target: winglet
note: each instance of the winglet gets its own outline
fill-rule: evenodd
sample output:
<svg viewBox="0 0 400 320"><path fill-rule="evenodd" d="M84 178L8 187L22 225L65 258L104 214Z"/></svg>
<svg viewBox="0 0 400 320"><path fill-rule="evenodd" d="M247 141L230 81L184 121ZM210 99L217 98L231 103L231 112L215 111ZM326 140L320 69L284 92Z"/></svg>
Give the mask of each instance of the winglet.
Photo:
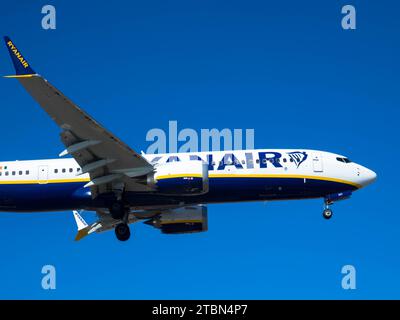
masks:
<svg viewBox="0 0 400 320"><path fill-rule="evenodd" d="M79 211L74 210L73 213L75 219L76 225L77 223L78 232L75 238L75 241L78 241L87 235L88 235L89 227L85 220L82 218L78 212Z"/></svg>
<svg viewBox="0 0 400 320"><path fill-rule="evenodd" d="M75 241L78 241L101 228L102 228L102 224L100 222L96 222L91 225L88 225L78 212L79 211L74 210L73 213L78 230L78 232L75 238Z"/></svg>
<svg viewBox="0 0 400 320"><path fill-rule="evenodd" d="M78 212L79 211L74 210L73 213L78 229L78 231L83 229L87 227L88 225L84 219L82 218Z"/></svg>
<svg viewBox="0 0 400 320"><path fill-rule="evenodd" d="M14 66L17 75L7 76L5 77L11 78L9 77L14 78L31 77L37 73L31 68L31 67L27 61L10 38L6 36L4 38L6 46L8 50Z"/></svg>

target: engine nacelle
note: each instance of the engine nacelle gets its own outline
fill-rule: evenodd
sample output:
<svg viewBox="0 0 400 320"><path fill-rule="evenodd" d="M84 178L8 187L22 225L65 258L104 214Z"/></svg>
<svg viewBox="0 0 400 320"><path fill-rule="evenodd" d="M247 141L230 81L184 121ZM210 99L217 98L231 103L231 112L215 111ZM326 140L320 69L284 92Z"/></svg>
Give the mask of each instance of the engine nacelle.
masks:
<svg viewBox="0 0 400 320"><path fill-rule="evenodd" d="M208 230L207 206L194 206L192 207L187 207L170 210L166 211L162 213L156 217L149 220L145 221L145 223L154 227L158 229L163 233L168 234L178 234L193 233L204 232Z"/></svg>
<svg viewBox="0 0 400 320"><path fill-rule="evenodd" d="M204 194L208 192L209 188L208 169L208 165L200 161L181 161L179 162L172 162L158 165L155 169L155 171L152 175L148 177L148 184L154 186L159 193L171 195L182 195L187 196Z"/></svg>

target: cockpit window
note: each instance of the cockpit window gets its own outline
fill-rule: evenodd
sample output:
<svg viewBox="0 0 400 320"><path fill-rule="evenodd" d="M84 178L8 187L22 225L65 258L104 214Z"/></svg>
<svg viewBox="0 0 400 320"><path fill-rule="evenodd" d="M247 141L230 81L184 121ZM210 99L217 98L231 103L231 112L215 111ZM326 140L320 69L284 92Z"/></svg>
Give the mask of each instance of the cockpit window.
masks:
<svg viewBox="0 0 400 320"><path fill-rule="evenodd" d="M336 160L340 162L347 163L351 163L352 161L350 159L342 157L337 157Z"/></svg>

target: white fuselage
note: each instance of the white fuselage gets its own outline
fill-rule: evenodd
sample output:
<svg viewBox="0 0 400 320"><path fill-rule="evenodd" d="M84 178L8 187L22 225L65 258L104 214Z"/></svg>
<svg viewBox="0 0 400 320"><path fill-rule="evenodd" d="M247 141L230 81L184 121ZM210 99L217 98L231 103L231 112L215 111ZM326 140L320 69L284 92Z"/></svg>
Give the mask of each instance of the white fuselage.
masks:
<svg viewBox="0 0 400 320"><path fill-rule="evenodd" d="M208 164L208 174L210 181L210 195L203 195L197 200L193 197L186 201L192 203L199 202L221 202L275 199L305 198L325 196L332 193L349 190L354 191L374 181L377 176L374 172L356 163L351 162L343 156L327 152L310 150L294 149L260 149L252 150L218 151L186 153L143 155L147 161L154 165L156 171L165 164L174 162L178 174L172 174L163 178L171 179L185 176L185 166L192 161L202 161ZM83 188L90 180L89 174L81 174L81 168L73 158L61 159L36 160L28 161L12 161L0 162L0 210L30 211L30 202L32 202L32 211L70 209L89 206L90 188ZM49 203L42 208L35 200L45 201ZM63 197L70 200L70 205L59 200ZM146 203L138 201L137 207L146 207ZM81 206L79 200L85 201ZM148 199L148 194L142 196ZM157 203L161 201L157 196ZM153 197L158 194L152 193Z"/></svg>

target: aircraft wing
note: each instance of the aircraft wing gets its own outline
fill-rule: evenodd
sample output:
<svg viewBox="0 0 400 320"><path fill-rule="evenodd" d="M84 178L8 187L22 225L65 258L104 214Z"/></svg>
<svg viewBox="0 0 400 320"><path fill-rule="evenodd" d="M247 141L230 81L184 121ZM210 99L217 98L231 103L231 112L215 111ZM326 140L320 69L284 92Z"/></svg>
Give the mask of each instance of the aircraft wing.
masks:
<svg viewBox="0 0 400 320"><path fill-rule="evenodd" d="M137 182L136 178L147 174L153 170L153 166L144 158L106 129L65 96L45 79L34 71L22 54L8 37L4 38L17 74L6 77L17 78L22 85L56 123L61 129L61 139L66 148L59 156L72 155L82 168L82 173L89 173L90 181L86 186L91 188L93 198L98 194L108 192L115 188L130 191L150 191L149 187Z"/></svg>

